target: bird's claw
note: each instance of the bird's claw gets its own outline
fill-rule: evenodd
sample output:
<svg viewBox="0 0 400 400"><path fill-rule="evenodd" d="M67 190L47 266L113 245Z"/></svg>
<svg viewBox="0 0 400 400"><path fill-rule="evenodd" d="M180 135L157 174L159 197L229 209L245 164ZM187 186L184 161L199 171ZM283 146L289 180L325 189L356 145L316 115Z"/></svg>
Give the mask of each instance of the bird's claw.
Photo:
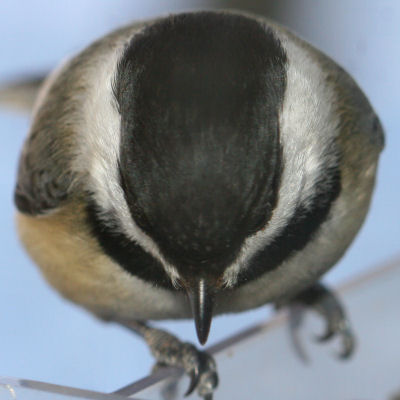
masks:
<svg viewBox="0 0 400 400"><path fill-rule="evenodd" d="M340 359L346 359L350 357L354 350L355 346L355 337L352 330L343 308L339 301L333 293L320 284L318 284L297 295L291 302L291 310L292 308L291 318L296 320L291 325L293 329L297 330L302 320L302 315L305 310L298 307L298 305L310 307L324 318L326 325L325 331L321 336L316 336L315 340L321 344L335 337L339 337L341 342L341 349L338 354ZM300 354L304 353L301 348ZM301 358L306 358L303 354Z"/></svg>
<svg viewBox="0 0 400 400"><path fill-rule="evenodd" d="M185 395L186 396L190 395L196 388L198 393L198 394L206 400L212 400L212 396L213 390L218 386L218 376L216 370L216 365L214 359L208 353L197 350L194 346L189 343L184 343L185 348L184 351L187 355L184 361L184 368L190 378L190 383Z"/></svg>
<svg viewBox="0 0 400 400"><path fill-rule="evenodd" d="M343 319L336 324L333 324L328 321L328 325L324 334L315 337L316 342L320 343L324 343L336 337L340 338L341 345L341 349L338 354L339 358L346 359L350 357L354 350L355 346L355 336L353 332L347 319Z"/></svg>
<svg viewBox="0 0 400 400"><path fill-rule="evenodd" d="M190 383L185 395L186 397L195 390L205 400L212 400L212 395L214 390L218 384L218 375L216 369L216 364L212 356L206 352L198 350L195 346L190 343L180 341L177 337L163 330L152 327L141 321L122 322L126 327L141 335L144 338L157 362L153 370L166 366L175 367L183 369L190 379Z"/></svg>
<svg viewBox="0 0 400 400"><path fill-rule="evenodd" d="M188 388L184 395L185 397L190 395L194 390L197 386L199 382L200 377L198 373L194 372L196 371L194 369L190 374L190 383Z"/></svg>
<svg viewBox="0 0 400 400"><path fill-rule="evenodd" d="M318 343L324 343L336 337L340 338L341 345L341 349L338 354L339 358L346 359L350 357L354 350L356 342L355 340L355 336L352 330L349 322L344 313L339 313L336 315L325 313L322 315L325 319L327 325L324 333L320 335L315 338Z"/></svg>

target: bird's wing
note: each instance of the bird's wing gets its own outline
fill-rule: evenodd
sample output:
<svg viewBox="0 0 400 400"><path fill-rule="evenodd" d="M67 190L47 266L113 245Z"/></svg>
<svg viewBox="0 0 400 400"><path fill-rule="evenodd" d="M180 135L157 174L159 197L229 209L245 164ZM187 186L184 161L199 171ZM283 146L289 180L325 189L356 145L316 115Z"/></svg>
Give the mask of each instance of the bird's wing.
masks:
<svg viewBox="0 0 400 400"><path fill-rule="evenodd" d="M36 86L33 81L14 85L15 88L20 87L21 93L24 86L31 86L32 91L40 87L37 107L30 132L24 144L19 161L17 182L14 195L15 203L19 211L32 215L45 214L58 207L66 198L72 185L73 177L70 166L76 133L72 126L73 118L73 111L80 107L67 90L71 86L69 75L55 72L41 85L40 79L36 79Z"/></svg>
<svg viewBox="0 0 400 400"><path fill-rule="evenodd" d="M45 214L57 208L67 197L69 190L72 185L73 177L68 167L66 158L60 153L57 141L45 140L39 131L38 135L30 135L26 142L19 161L17 182L14 194L14 201L19 211L27 214L34 215Z"/></svg>

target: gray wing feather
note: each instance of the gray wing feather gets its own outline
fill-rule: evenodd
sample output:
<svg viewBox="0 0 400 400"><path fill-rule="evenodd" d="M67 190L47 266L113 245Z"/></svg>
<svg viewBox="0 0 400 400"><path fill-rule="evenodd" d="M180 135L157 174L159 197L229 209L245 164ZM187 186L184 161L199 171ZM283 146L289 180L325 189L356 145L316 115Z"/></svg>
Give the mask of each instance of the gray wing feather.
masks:
<svg viewBox="0 0 400 400"><path fill-rule="evenodd" d="M117 46L123 46L126 41L143 26L143 22L122 28L95 42L76 57L72 58L60 69L44 83L44 87L39 94L39 103L30 133L25 143L20 159L18 173L18 179L15 191L15 203L19 211L33 215L45 214L58 207L72 195L76 195L81 187L77 184L80 178L72 166L79 153L79 147L77 130L81 129L83 102L88 94L88 90L86 78L110 51Z"/></svg>
<svg viewBox="0 0 400 400"><path fill-rule="evenodd" d="M72 174L68 172L68 166L60 160L54 160L54 157L50 155L53 146L46 149L39 149L43 146L31 146L27 143L20 159L18 171L18 178L14 196L14 200L18 210L24 213L33 215L44 214L56 208L67 198L68 190L71 185L73 179Z"/></svg>
<svg viewBox="0 0 400 400"><path fill-rule="evenodd" d="M33 215L44 214L58 207L68 196L74 177L71 171L71 166L76 138L77 117L81 104L74 95L81 96L85 88L79 80L79 71L81 63L78 58L66 64L62 70L46 82L39 96L43 100L37 109L30 133L25 142L19 161L17 185L15 189L14 200L19 211Z"/></svg>

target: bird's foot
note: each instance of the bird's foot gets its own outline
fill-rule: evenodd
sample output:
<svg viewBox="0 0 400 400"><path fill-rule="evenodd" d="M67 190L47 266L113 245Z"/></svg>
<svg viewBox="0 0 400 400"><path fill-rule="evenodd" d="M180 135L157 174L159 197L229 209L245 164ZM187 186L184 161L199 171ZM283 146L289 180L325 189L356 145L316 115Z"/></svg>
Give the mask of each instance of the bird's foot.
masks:
<svg viewBox="0 0 400 400"><path fill-rule="evenodd" d="M144 338L157 362L160 365L182 368L190 378L190 384L188 389L185 394L187 396L196 390L198 394L206 400L212 400L214 390L218 384L218 377L216 369L216 364L212 356L205 352L198 350L192 343L183 342L171 334L165 331L151 327L142 322L134 321L124 325L138 333Z"/></svg>
<svg viewBox="0 0 400 400"><path fill-rule="evenodd" d="M325 331L322 335L316 337L317 342L325 342L334 337L339 337L341 342L341 349L338 356L343 359L349 358L353 352L355 347L355 337L351 328L350 324L343 307L334 293L321 284L318 283L302 292L283 305L288 305L290 310L290 323L293 334L301 324L304 314L304 307L310 308L315 311L324 318L326 326ZM300 354L304 354L298 345L296 346Z"/></svg>

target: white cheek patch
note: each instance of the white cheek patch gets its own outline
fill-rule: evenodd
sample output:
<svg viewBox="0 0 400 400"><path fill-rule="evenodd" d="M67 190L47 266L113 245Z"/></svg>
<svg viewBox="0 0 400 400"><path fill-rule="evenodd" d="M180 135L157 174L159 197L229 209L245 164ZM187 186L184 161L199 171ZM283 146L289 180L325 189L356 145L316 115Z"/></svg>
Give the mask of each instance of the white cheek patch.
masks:
<svg viewBox="0 0 400 400"><path fill-rule="evenodd" d="M119 156L121 119L113 93L112 86L118 63L124 49L124 45L129 38L125 39L117 48L111 49L86 67L84 73L84 79L87 89L82 106L82 121L79 121L79 152L76 157L75 166L80 176L85 175L87 188L93 195L96 202L105 213L111 212L115 214L121 225L121 231L130 239L139 244L149 253L161 262L174 285L176 285L179 278L176 268L167 262L163 257L154 241L139 228L132 218L120 184L119 168L118 164Z"/></svg>
<svg viewBox="0 0 400 400"><path fill-rule="evenodd" d="M277 205L270 220L264 228L246 239L237 259L226 271L224 275L225 284L229 287L235 284L238 275L247 265L251 257L258 251L272 242L286 226L293 215L298 205L303 204L306 208L315 191L315 185L321 178L321 169L337 166L337 156L329 151L335 136L338 120L332 107L335 98L333 90L325 83L325 77L319 67L307 51L291 41L283 32L277 33L288 56L287 75L287 84L282 111L280 117L280 137L283 154L282 162L283 170L279 191Z"/></svg>

